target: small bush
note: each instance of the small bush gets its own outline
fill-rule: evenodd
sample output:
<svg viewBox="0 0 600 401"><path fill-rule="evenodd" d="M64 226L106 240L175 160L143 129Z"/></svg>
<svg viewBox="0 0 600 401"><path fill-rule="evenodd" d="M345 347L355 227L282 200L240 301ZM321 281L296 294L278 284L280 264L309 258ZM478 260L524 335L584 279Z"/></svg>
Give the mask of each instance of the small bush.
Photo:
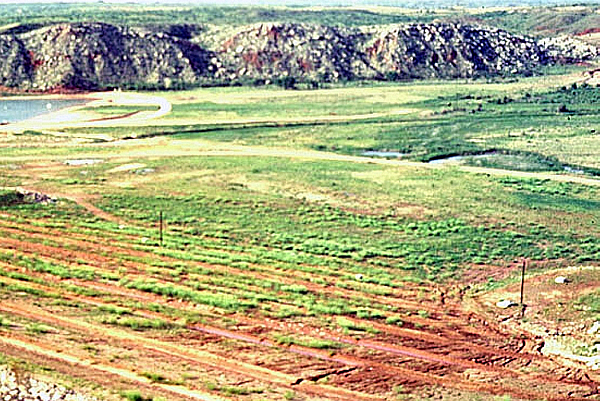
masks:
<svg viewBox="0 0 600 401"><path fill-rule="evenodd" d="M153 401L153 399L151 398L147 398L143 396L142 395L139 390L129 390L121 393L122 397L129 401Z"/></svg>
<svg viewBox="0 0 600 401"><path fill-rule="evenodd" d="M170 382L166 377L162 375L157 373L148 372L145 372L141 373L141 376L145 377L152 381L154 383L166 383Z"/></svg>
<svg viewBox="0 0 600 401"><path fill-rule="evenodd" d="M15 191L0 191L0 207L5 206L10 206L24 202L23 201L23 195Z"/></svg>

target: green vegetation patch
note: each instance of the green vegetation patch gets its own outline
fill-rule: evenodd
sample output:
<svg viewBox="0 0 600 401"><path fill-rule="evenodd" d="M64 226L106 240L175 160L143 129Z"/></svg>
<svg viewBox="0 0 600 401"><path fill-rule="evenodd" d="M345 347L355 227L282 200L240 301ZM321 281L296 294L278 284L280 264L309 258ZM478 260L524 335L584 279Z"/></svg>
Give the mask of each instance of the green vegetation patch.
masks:
<svg viewBox="0 0 600 401"><path fill-rule="evenodd" d="M293 336L287 335L276 335L275 339L278 344L287 346L292 345L297 345L310 348L323 349L338 349L343 347L344 345L335 341L319 339L310 338L308 339L304 339Z"/></svg>
<svg viewBox="0 0 600 401"><path fill-rule="evenodd" d="M600 320L600 291L595 291L578 298L574 303L575 308L584 311L585 315L589 316L592 320Z"/></svg>
<svg viewBox="0 0 600 401"><path fill-rule="evenodd" d="M84 4L47 4L34 6L25 4L7 5L0 12L0 16L5 24L19 23L24 25L12 30L18 32L36 28L44 24L64 22L98 21L116 24L139 25L157 29L166 29L165 25L178 24L187 24L200 25L205 24L228 25L245 25L261 22L281 22L314 23L326 25L349 25L358 26L362 25L385 24L419 21L430 21L436 17L435 13L415 14L375 12L364 10L331 9L319 10L295 7L286 8L280 7L226 7L214 5L210 7L155 5L136 6L132 7L106 3L99 3L92 6ZM183 27L178 30L173 30L173 34L185 37L191 33Z"/></svg>
<svg viewBox="0 0 600 401"><path fill-rule="evenodd" d="M0 207L6 207L15 205L23 202L23 196L17 192L12 190L0 190Z"/></svg>

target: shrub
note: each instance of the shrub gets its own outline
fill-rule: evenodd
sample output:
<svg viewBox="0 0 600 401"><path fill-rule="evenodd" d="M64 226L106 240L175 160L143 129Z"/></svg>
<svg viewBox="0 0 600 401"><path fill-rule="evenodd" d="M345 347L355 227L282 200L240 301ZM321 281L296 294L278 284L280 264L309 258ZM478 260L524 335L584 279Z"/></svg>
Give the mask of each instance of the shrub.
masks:
<svg viewBox="0 0 600 401"><path fill-rule="evenodd" d="M0 191L0 207L5 206L9 206L21 203L23 202L23 195L15 191Z"/></svg>
<svg viewBox="0 0 600 401"><path fill-rule="evenodd" d="M139 390L129 390L121 393L122 397L129 401L153 401L153 399L142 396Z"/></svg>

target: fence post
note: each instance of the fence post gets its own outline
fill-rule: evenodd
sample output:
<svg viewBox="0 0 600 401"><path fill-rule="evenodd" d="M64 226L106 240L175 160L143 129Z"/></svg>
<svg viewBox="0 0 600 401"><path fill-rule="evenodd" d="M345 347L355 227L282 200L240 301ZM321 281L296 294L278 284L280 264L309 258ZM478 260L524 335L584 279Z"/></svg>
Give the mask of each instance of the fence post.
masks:
<svg viewBox="0 0 600 401"><path fill-rule="evenodd" d="M159 213L159 233L160 245L162 248L163 244L163 214L162 209Z"/></svg>
<svg viewBox="0 0 600 401"><path fill-rule="evenodd" d="M526 266L527 262L525 258L524 258L522 262L522 273L521 278L520 299L520 305L522 309L522 318L524 315L525 310L524 299L524 290L525 274Z"/></svg>

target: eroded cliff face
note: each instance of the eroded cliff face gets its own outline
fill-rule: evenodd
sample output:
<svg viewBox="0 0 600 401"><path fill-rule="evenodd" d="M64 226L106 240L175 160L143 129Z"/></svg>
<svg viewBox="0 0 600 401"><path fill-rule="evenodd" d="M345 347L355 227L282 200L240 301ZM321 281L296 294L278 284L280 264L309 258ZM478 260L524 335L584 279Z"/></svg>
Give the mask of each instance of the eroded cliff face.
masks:
<svg viewBox="0 0 600 401"><path fill-rule="evenodd" d="M295 77L301 79L329 81L359 79L364 77L369 65L360 47L366 38L364 33L354 30L298 24L260 24L243 29L224 40L216 50L223 65L217 73L226 78L242 77L260 79L270 79L286 77Z"/></svg>
<svg viewBox="0 0 600 401"><path fill-rule="evenodd" d="M30 82L23 81L17 85L25 89L47 90L58 87L80 89L100 89L113 86L137 84L143 86L167 87L174 81L192 84L207 73L209 58L206 51L187 41L181 40L162 33L141 32L127 28L98 23L90 24L61 24L43 28L21 35L20 39L27 50Z"/></svg>
<svg viewBox="0 0 600 401"><path fill-rule="evenodd" d="M543 48L532 39L513 35L501 30L457 24L412 24L373 32L372 38L366 48L371 66L381 74L398 76L402 78L463 78L487 75L520 74L528 73L538 66L551 61Z"/></svg>
<svg viewBox="0 0 600 401"><path fill-rule="evenodd" d="M556 38L538 41L497 29L453 23L413 24L355 29L302 24L260 24L234 29L187 29L185 35L176 34L179 30L166 29L162 32L95 23L53 25L17 34L0 34L0 85L25 90L81 89L86 90L123 86L165 88L198 84L218 84L240 81L270 81L289 78L307 82L330 82L342 80L381 79L464 78L513 74L528 74L541 65L557 62L580 62L597 57L597 49L571 38Z"/></svg>
<svg viewBox="0 0 600 401"><path fill-rule="evenodd" d="M22 87L28 85L33 75L33 67L29 55L25 46L19 38L13 35L0 35L0 85L10 87Z"/></svg>

